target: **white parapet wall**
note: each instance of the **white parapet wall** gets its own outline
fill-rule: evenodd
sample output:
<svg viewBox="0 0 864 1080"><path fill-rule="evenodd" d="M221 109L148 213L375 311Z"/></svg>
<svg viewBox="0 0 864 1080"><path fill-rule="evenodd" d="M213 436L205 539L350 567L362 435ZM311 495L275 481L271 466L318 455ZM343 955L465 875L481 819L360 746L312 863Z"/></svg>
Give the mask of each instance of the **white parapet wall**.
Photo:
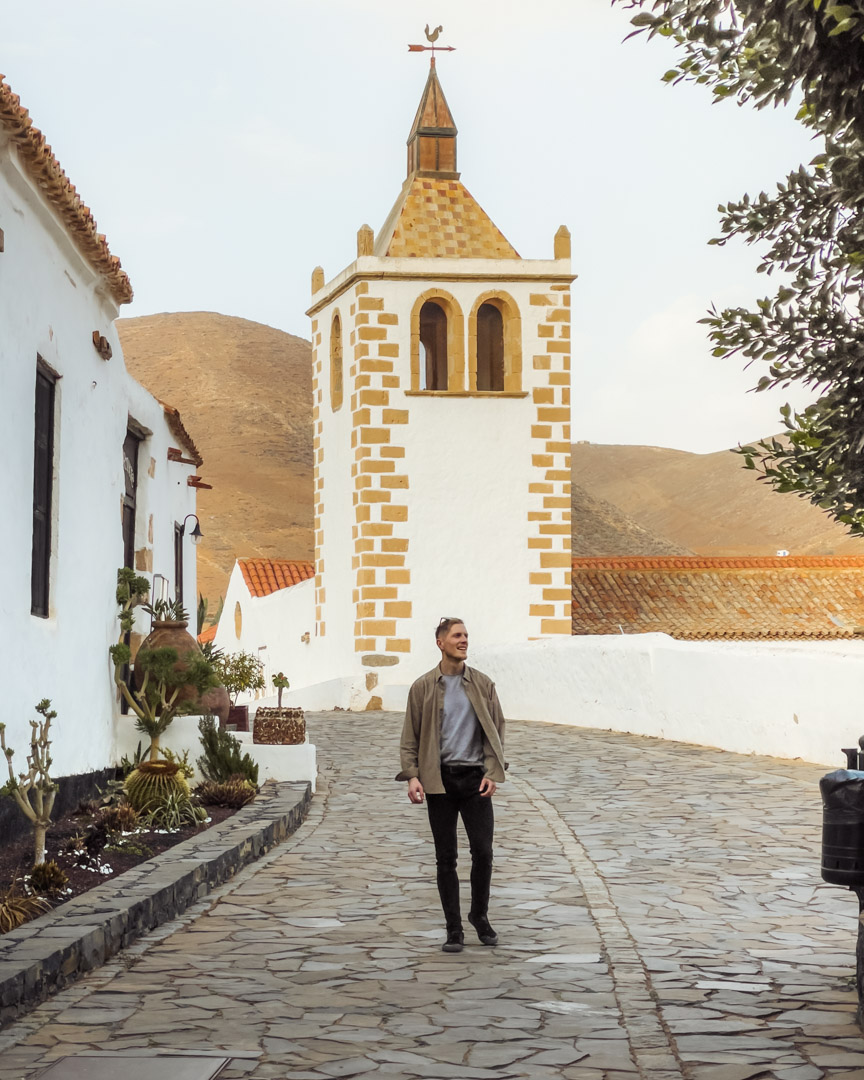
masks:
<svg viewBox="0 0 864 1080"><path fill-rule="evenodd" d="M506 717L611 730L703 745L736 752L794 758L841 767L845 764L839 748L854 745L864 732L864 642L684 642L659 634L607 636L585 636L474 650L469 662L494 678Z"/></svg>
<svg viewBox="0 0 864 1080"><path fill-rule="evenodd" d="M304 744L288 745L254 744L251 732L234 732L244 753L248 753L259 766L259 785L270 779L281 781L308 781L315 793L317 776L317 748L307 740ZM198 759L203 754L198 724L201 717L188 715L176 717L161 738L160 746L181 756L185 753L195 772L192 783L199 783L203 778L197 766ZM131 759L135 753L139 743L146 748L150 740L136 731L132 719L124 717L125 724L121 728L118 743L118 757L125 754ZM252 707L249 714L255 713Z"/></svg>

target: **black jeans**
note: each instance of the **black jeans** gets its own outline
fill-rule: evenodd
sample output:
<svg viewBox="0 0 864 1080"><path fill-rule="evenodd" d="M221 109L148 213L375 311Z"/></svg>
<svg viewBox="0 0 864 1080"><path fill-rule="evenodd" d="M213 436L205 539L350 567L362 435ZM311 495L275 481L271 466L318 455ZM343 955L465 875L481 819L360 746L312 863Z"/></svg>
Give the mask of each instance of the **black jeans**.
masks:
<svg viewBox="0 0 864 1080"><path fill-rule="evenodd" d="M488 909L493 856L494 814L491 797L479 795L479 787L484 775L483 766L442 766L441 771L445 794L426 794L427 808L436 851L437 884L448 931L462 928L457 867L457 822L460 814L468 837L472 861L471 876L471 915L486 917Z"/></svg>

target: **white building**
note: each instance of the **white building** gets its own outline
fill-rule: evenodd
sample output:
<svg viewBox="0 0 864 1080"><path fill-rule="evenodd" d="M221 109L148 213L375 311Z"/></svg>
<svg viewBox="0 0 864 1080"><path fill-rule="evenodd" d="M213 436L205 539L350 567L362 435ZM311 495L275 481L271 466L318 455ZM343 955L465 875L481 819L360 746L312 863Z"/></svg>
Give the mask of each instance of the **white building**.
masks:
<svg viewBox="0 0 864 1080"><path fill-rule="evenodd" d="M393 209L376 238L366 225L357 234L357 259L328 282L318 267L312 281L315 562L314 590L301 584L272 597L282 616L265 643L273 670L283 669L296 687L339 681L343 691L332 703L371 708L393 698L384 687L404 688L436 659L433 631L442 615L461 616L477 639L494 644L571 634L570 561L570 237L563 226L550 243L554 258L523 260L462 184L456 169L456 129L433 62L408 141L408 175ZM229 603L216 643L229 645L231 633ZM310 633L297 658L300 625ZM319 696L296 695L303 704Z"/></svg>
<svg viewBox="0 0 864 1080"><path fill-rule="evenodd" d="M0 468L4 520L0 535L0 632L7 738L23 767L34 703L48 696L59 714L53 730L54 775L84 774L114 763L117 724L132 724L121 717L107 649L117 639L116 572L124 563L156 580L156 593L172 597L179 594L190 611L196 608L195 556L187 516L195 511L196 470L202 461L176 410L158 401L127 374L114 324L121 306L133 298L129 280L45 140L6 83L0 80L0 423L7 445Z"/></svg>

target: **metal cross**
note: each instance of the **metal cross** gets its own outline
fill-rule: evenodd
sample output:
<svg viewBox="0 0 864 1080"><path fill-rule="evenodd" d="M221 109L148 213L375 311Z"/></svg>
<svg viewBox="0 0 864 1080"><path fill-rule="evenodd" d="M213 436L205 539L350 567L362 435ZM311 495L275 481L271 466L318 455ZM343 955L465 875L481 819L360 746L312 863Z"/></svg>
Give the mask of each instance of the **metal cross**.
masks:
<svg viewBox="0 0 864 1080"><path fill-rule="evenodd" d="M434 44L443 30L443 26L438 26L431 32L428 23L425 28L425 34L429 45L415 44L409 44L407 49L411 52L431 51L432 55L431 59L434 63L434 54L438 51L455 51L455 47L451 46L438 46Z"/></svg>

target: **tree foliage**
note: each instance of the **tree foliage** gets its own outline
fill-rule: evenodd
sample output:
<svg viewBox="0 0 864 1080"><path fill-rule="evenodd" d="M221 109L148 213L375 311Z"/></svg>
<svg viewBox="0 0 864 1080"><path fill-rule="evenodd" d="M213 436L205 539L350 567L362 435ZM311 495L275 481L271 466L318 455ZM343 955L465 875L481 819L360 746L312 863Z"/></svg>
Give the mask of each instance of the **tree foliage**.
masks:
<svg viewBox="0 0 864 1080"><path fill-rule="evenodd" d="M721 233L712 243L722 245L733 237L764 244L758 271L779 277L775 293L757 301L754 308L712 309L706 319L715 357L739 356L768 365L755 386L756 391L797 383L816 389L818 399L800 413L781 409L786 436L739 449L747 464L778 490L794 492L809 499L858 534L864 534L864 93L864 0L841 4L810 0L621 0L625 7L640 9L631 21L637 33L671 38L678 48L677 62L662 78L667 82L691 81L708 87L716 100L731 99L760 108L801 100L797 118L814 133L816 156L777 184L777 192L720 205Z"/></svg>

